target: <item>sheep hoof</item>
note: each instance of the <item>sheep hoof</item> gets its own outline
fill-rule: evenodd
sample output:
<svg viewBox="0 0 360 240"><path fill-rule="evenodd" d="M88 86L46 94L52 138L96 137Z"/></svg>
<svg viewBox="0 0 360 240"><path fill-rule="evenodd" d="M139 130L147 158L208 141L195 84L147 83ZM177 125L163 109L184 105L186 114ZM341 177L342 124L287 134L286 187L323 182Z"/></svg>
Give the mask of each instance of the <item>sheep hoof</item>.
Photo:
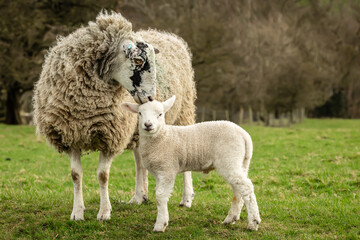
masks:
<svg viewBox="0 0 360 240"><path fill-rule="evenodd" d="M235 224L236 221L239 220L239 216L237 216L227 215L227 216L223 222L221 223L224 224Z"/></svg>
<svg viewBox="0 0 360 240"><path fill-rule="evenodd" d="M79 221L84 220L84 212L85 208L84 207L80 207L76 209L73 209L70 219L71 220Z"/></svg>
<svg viewBox="0 0 360 240"><path fill-rule="evenodd" d="M148 197L145 195L140 196L136 195L134 195L132 199L128 202L128 204L132 204L137 203L135 204L140 205L144 202L148 201Z"/></svg>
<svg viewBox="0 0 360 240"><path fill-rule="evenodd" d="M257 231L258 229L259 223L260 225L260 220L258 220L254 219L253 221L249 222L247 229L254 231Z"/></svg>
<svg viewBox="0 0 360 240"><path fill-rule="evenodd" d="M168 225L167 221L166 223L156 223L154 226L154 227L153 231L156 232L164 232L166 228Z"/></svg>
<svg viewBox="0 0 360 240"><path fill-rule="evenodd" d="M100 209L98 214L97 216L97 220L101 221L104 220L110 220L111 213L111 209Z"/></svg>
<svg viewBox="0 0 360 240"><path fill-rule="evenodd" d="M183 196L183 197L180 203L180 207L184 207L191 208L193 199L194 199L194 195L196 194L193 194L189 196Z"/></svg>

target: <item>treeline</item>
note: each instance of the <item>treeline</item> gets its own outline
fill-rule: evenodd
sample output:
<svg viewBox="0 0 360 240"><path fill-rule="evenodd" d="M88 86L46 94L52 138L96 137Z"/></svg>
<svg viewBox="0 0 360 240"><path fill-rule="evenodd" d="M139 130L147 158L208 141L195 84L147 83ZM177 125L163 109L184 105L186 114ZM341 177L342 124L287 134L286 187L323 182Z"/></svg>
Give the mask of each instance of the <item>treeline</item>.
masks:
<svg viewBox="0 0 360 240"><path fill-rule="evenodd" d="M66 35L70 33L81 25L87 24L88 21L93 20L102 8L115 9L117 4L116 0L86 0L82 1L70 0L54 0L50 1L44 0L6 0L0 2L0 107L0 120L10 124L22 123L24 118L30 120L29 113L22 116L22 111L31 111L31 92L34 82L38 80L40 73L44 55L50 46L55 42L57 35Z"/></svg>
<svg viewBox="0 0 360 240"><path fill-rule="evenodd" d="M2 56L0 60L0 89L6 90L7 114L7 122L16 122L16 110L10 110L19 108L19 99L22 91L31 89L40 72L44 52L54 41L57 34L65 35L96 17L101 8L114 9L120 12L132 22L135 30L150 27L174 32L184 38L192 50L198 93L197 107L215 111L228 111L237 116L241 116L241 109L250 109L262 119L272 114L278 116L300 109L305 109L308 115L317 117L326 116L360 118L360 61L359 46L360 12L359 1L323 0L276 0L272 1L252 0L225 0L221 1L193 0L172 1L160 0L110 0L98 2L94 0L78 1L73 0L33 1L17 1L4 1L0 6L0 49Z"/></svg>
<svg viewBox="0 0 360 240"><path fill-rule="evenodd" d="M310 116L360 117L360 79L359 28L360 14L359 1L323 1L317 0L305 1L285 0L269 1L255 0L193 1L189 0L177 1L154 0L150 1L123 1L119 2L119 10L140 28L154 27L175 32L184 38L189 43L194 55L193 62L195 70L198 92L198 106L216 110L226 110L235 113L241 108L251 108L255 112L260 112L265 119L269 112L279 115L298 109L305 109Z"/></svg>

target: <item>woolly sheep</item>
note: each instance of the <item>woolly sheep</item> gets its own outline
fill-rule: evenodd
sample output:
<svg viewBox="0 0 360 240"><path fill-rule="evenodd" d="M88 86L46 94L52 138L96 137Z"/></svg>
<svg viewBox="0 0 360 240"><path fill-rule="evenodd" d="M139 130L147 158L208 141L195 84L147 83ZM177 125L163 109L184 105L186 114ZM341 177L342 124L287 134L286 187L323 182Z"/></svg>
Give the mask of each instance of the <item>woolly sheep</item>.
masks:
<svg viewBox="0 0 360 240"><path fill-rule="evenodd" d="M196 93L191 62L191 54L187 45L182 39L173 34L152 30L133 32L131 23L117 13L100 12L95 22L89 22L88 26L82 27L66 37L58 39L57 44L50 49L45 59L39 81L35 84L34 97L34 120L38 134L45 136L48 142L60 152L64 152L69 155L71 164L71 174L74 186L74 200L73 209L70 219L75 220L83 220L85 207L82 192L82 177L81 154L86 151L100 151L97 175L100 187L100 209L96 219L101 220L110 219L111 206L108 193L108 183L110 168L114 156L121 153L125 148L133 149L136 163L136 177L135 194L130 203L140 203L147 199L147 170L143 167L138 151L137 118L125 111L120 107L121 102L132 101L132 97L138 102L146 102L155 98L163 100L175 93L180 96L180 100L174 107L165 120L170 124L183 125L193 124L195 120L195 105ZM194 195L192 185L191 173L187 171L184 175L184 189L181 204L190 207Z"/></svg>
<svg viewBox="0 0 360 240"><path fill-rule="evenodd" d="M123 103L122 107L128 111L139 114L140 153L142 157L144 166L155 176L156 183L157 217L153 231L163 232L168 224L169 218L167 203L171 193L175 180L176 175L181 172L188 171L202 171L205 173L215 169L224 177L232 187L234 196L229 212L223 223L233 223L240 218L240 213L244 203L245 203L248 213L248 228L256 231L261 220L252 182L247 176L250 162L252 155L253 147L250 135L243 129L235 124L227 121L204 122L188 126L174 126L165 124L164 115L173 105L175 101L175 96L162 103L157 101L148 102L140 106L132 103Z"/></svg>

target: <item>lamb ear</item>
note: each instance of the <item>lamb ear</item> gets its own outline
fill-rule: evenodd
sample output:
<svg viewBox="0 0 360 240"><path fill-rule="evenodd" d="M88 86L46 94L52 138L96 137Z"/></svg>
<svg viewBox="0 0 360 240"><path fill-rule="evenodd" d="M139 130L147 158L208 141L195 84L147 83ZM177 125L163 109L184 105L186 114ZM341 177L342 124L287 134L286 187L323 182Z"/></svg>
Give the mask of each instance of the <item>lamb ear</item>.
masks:
<svg viewBox="0 0 360 240"><path fill-rule="evenodd" d="M164 107L164 112L167 112L173 105L175 101L176 97L174 94L173 96L164 102L162 103Z"/></svg>
<svg viewBox="0 0 360 240"><path fill-rule="evenodd" d="M125 102L127 103L122 103L121 106L124 110L134 113L138 113L139 106L138 104L130 103L129 103Z"/></svg>

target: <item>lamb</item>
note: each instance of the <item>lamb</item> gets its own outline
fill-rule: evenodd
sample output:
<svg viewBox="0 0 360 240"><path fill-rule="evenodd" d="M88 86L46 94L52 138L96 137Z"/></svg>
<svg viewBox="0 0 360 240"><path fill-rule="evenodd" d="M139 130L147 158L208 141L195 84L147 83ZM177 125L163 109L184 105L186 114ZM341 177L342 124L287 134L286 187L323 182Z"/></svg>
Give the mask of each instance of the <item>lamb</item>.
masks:
<svg viewBox="0 0 360 240"><path fill-rule="evenodd" d="M144 165L155 177L156 183L157 217L155 225L153 230L157 232L163 232L168 225L169 217L167 203L174 185L176 175L181 172L188 171L201 171L207 173L215 169L226 179L233 189L233 200L227 216L223 222L224 224L233 223L240 218L240 213L244 203L245 203L248 213L248 228L256 231L261 220L252 182L247 176L250 162L252 155L253 147L250 135L243 129L235 124L227 121L204 122L188 126L174 126L165 124L164 115L173 105L176 97L174 96L162 103L157 101L148 102L142 105L130 103L123 103L122 107L128 111L134 113L138 113L139 118L140 150Z"/></svg>
<svg viewBox="0 0 360 240"><path fill-rule="evenodd" d="M71 174L74 186L74 196L73 209L70 219L75 220L83 220L85 207L82 192L82 177L81 154L87 151L100 151L97 176L100 187L100 207L97 217L98 221L110 219L111 206L108 191L108 182L111 164L114 156L122 153L124 149L133 149L136 163L136 177L135 194L130 203L140 204L147 199L147 170L142 166L138 148L137 118L120 107L121 102L128 101L146 102L155 98L164 100L174 94L179 94L180 100L174 107L165 120L170 124L183 125L193 124L195 120L195 109L194 102L196 98L193 69L191 63L191 54L187 45L182 39L175 35L150 29L136 32L132 32L132 24L118 13L102 11L98 16L95 22L89 22L88 26L82 27L66 37L59 38L56 45L50 49L45 59L39 81L35 84L34 95L34 121L38 135L44 135L49 143L57 150L69 154L71 165ZM184 190L181 205L190 207L194 195L192 184L191 173L187 171L184 175Z"/></svg>

